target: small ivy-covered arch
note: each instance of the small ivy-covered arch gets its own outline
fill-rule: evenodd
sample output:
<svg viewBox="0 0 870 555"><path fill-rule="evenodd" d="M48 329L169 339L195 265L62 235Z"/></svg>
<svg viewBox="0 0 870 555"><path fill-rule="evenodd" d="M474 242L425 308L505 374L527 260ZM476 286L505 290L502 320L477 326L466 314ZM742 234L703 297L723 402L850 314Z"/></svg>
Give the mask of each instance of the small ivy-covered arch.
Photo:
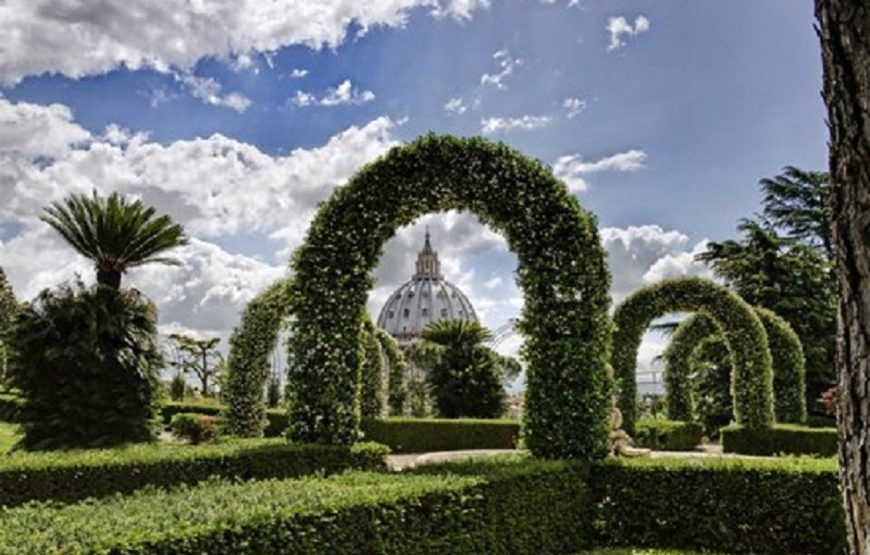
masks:
<svg viewBox="0 0 870 555"><path fill-rule="evenodd" d="M224 400L226 404L225 424L228 434L244 437L261 437L266 425L266 408L263 391L270 372L270 357L277 344L280 330L291 311L291 281L281 280L266 289L251 301L243 312L240 325L232 332L229 342L228 371L224 392Z"/></svg>
<svg viewBox="0 0 870 555"><path fill-rule="evenodd" d="M802 346L798 336L788 322L771 310L760 307L753 308L764 326L772 361L775 418L778 422L801 423L806 421L807 412L805 392L805 364ZM666 404L670 418L680 420L691 419L693 412L692 390L689 378L691 370L691 357L702 341L711 336L720 334L720 330L714 319L704 312L699 312L690 316L678 326L664 355L665 363Z"/></svg>
<svg viewBox="0 0 870 555"><path fill-rule="evenodd" d="M428 135L392 151L358 172L347 185L338 188L321 207L311 225L305 243L294 253L294 324L289 347L295 362L290 371L290 433L293 440L305 442L348 443L358 438L358 412L354 412L354 383L360 355L360 326L366 301L383 245L401 227L426 214L454 209L473 212L484 222L503 234L518 258L517 280L526 297L519 330L526 336L525 355L528 367L524 430L526 444L537 457L595 458L607 454L607 418L611 385L605 371L608 344L609 272L595 221L546 166L505 146L482 139Z"/></svg>
<svg viewBox="0 0 870 555"><path fill-rule="evenodd" d="M685 277L665 280L638 290L623 301L615 310L612 361L617 379L619 395L619 407L623 414L625 429L632 434L637 416L637 399L636 366L638 350L643 334L653 320L672 312L686 312L705 311L717 322L732 354L735 370L732 374L732 393L734 400L735 421L749 428L769 427L774 423L773 382L771 358L763 325L750 305L732 291L711 281L694 277Z"/></svg>

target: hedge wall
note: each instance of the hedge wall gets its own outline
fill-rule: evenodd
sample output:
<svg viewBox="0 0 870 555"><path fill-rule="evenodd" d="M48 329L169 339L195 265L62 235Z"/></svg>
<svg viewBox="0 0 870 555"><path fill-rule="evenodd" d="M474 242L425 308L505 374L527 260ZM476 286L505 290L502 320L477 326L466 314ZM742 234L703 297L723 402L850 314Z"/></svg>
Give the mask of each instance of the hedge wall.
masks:
<svg viewBox="0 0 870 555"><path fill-rule="evenodd" d="M845 541L844 518L834 461L790 459L776 460L680 459L622 459L600 464L593 468L589 481L595 507L596 541L597 545L672 548L763 555L841 555Z"/></svg>
<svg viewBox="0 0 870 555"><path fill-rule="evenodd" d="M228 372L224 396L228 409L225 416L225 424L231 434L243 437L261 437L266 424L264 390L270 371L270 356L277 343L282 323L290 314L290 282L283 280L272 285L254 299L246 308L242 315L241 323L233 332L230 338L230 350L228 360Z"/></svg>
<svg viewBox="0 0 870 555"><path fill-rule="evenodd" d="M308 555L346 553L407 554L440 553L471 554L565 554L588 545L589 515L577 508L588 496L584 470L564 464L540 462L489 468L485 474L412 475L349 473L325 479L273 480L240 484L221 482L170 492L141 492L129 496L59 508L23 507L0 512L0 544L5 555L55 552L147 554L202 554L274 553Z"/></svg>
<svg viewBox="0 0 870 555"><path fill-rule="evenodd" d="M394 453L415 453L478 449L516 449L520 434L520 425L518 421L507 420L441 419L391 418L383 420L364 420L362 424L363 437L367 441L374 441L388 446Z"/></svg>
<svg viewBox="0 0 870 555"><path fill-rule="evenodd" d="M772 429L760 430L754 430L732 425L721 430L721 439L724 452L752 455L775 455L779 454L798 455L813 455L825 457L835 456L838 452L838 434L836 428L813 428L802 426L782 424L777 424Z"/></svg>
<svg viewBox="0 0 870 555"><path fill-rule="evenodd" d="M624 418L624 428L630 434L634 432L637 415L637 399L636 366L638 350L642 336L653 320L672 312L691 312L703 310L710 314L719 325L732 353L735 369L732 373L732 389L735 421L753 428L769 427L774 421L773 382L771 358L763 325L750 305L730 290L709 280L693 277L684 277L665 280L637 291L624 300L615 310L612 362L619 387L619 406Z"/></svg>
<svg viewBox="0 0 870 555"><path fill-rule="evenodd" d="M0 506L15 506L30 501L74 502L90 497L99 497L117 493L129 493L147 486L162 487L201 482L212 476L241 479L287 478L322 472L333 473L350 469L377 469L385 467L386 447L370 443L351 446L290 445L284 440L239 440L232 442L201 446L141 445L118 449L38 453L20 453L0 458Z"/></svg>
<svg viewBox="0 0 870 555"><path fill-rule="evenodd" d="M382 247L398 229L429 213L453 209L469 211L503 235L518 258L517 280L526 297L519 327L525 338L525 358L528 364L525 433L527 446L538 456L548 458L595 458L607 455L609 402L612 388L605 371L609 338L609 272L595 221L546 166L507 147L483 139L428 135L392 151L358 172L347 185L337 188L314 217L305 241L293 255L293 313L290 378L290 437L303 442L348 443L356 439L359 424L355 403L355 385L360 354L358 330Z"/></svg>
<svg viewBox="0 0 870 555"><path fill-rule="evenodd" d="M658 419L640 419L636 425L636 430L633 438L637 446L664 451L694 451L697 446L701 444L703 437L703 428L700 423Z"/></svg>
<svg viewBox="0 0 870 555"><path fill-rule="evenodd" d="M775 415L778 422L800 423L806 421L807 413L805 390L805 364L803 351L800 340L787 321L769 310L759 307L753 307L764 327L772 360ZM692 315L681 323L674 332L669 345L664 354L666 365L665 370L666 402L669 418L677 420L693 420L693 404L692 385L689 378L691 374L691 357L702 341L709 337L720 333L720 328L714 319L703 311Z"/></svg>

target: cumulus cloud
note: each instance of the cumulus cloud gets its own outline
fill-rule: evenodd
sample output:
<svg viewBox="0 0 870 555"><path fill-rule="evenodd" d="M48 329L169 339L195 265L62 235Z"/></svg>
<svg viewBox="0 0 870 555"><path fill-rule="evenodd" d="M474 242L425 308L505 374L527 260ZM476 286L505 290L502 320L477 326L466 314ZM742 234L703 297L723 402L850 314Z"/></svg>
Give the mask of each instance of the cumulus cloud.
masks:
<svg viewBox="0 0 870 555"><path fill-rule="evenodd" d="M369 90L359 91L348 78L337 86L333 88L329 88L326 94L318 98L314 94L298 90L295 96L291 99L292 103L299 107L318 106L330 107L344 105L357 105L366 103L375 99L375 94Z"/></svg>
<svg viewBox="0 0 870 555"><path fill-rule="evenodd" d="M568 185L569 189L573 192L583 192L589 187L585 177L590 174L608 171L633 172L642 169L647 156L644 151L634 149L605 157L593 162L584 161L580 155L569 155L558 158L553 166L554 174Z"/></svg>
<svg viewBox="0 0 870 555"><path fill-rule="evenodd" d="M290 72L290 77L296 79L303 78L307 76L309 72L307 69L301 68L295 68Z"/></svg>
<svg viewBox="0 0 870 555"><path fill-rule="evenodd" d="M544 115L524 115L520 117L495 117L485 118L481 120L481 132L487 135L518 130L533 130L540 129L547 126L551 123L551 117Z"/></svg>
<svg viewBox="0 0 870 555"><path fill-rule="evenodd" d="M360 34L376 26L403 27L414 9L425 9L434 16L466 20L477 10L489 7L489 0L370 0L365 2L284 0L265 2L257 0L211 0L207 2L193 2L186 0L139 0L132 2L109 0L94 2L83 0L8 0L0 4L0 53L0 85L13 85L28 75L58 73L74 78L108 72L122 66L132 69L149 68L162 72L191 70L199 60L210 56L236 64L254 52L270 53L288 45L303 45L312 48L336 48L346 40L350 28L359 29Z"/></svg>
<svg viewBox="0 0 870 555"><path fill-rule="evenodd" d="M444 107L445 111L446 111L458 114L463 114L468 110L468 106L466 105L461 97L454 97L445 103Z"/></svg>
<svg viewBox="0 0 870 555"><path fill-rule="evenodd" d="M568 118L572 119L577 116L585 110L587 106L586 101L578 98L571 97L565 99L562 104L562 106L565 111Z"/></svg>
<svg viewBox="0 0 870 555"><path fill-rule="evenodd" d="M609 18L607 24L606 28L610 35L610 41L607 50L610 51L618 50L626 45L623 37L634 37L648 31L650 27L650 22L645 16L639 15L635 20L634 25L628 22L625 17L621 16Z"/></svg>
<svg viewBox="0 0 870 555"><path fill-rule="evenodd" d="M177 74L176 79L186 87L191 93L195 97L210 105L226 107L242 113L250 106L251 102L247 97L237 92L232 92L228 94L222 94L222 86L214 78L208 77L201 77L190 74ZM152 106L155 106L155 100L152 96Z"/></svg>
<svg viewBox="0 0 870 555"><path fill-rule="evenodd" d="M505 82L507 78L512 75L516 67L522 65L523 61L520 59L513 58L507 50L501 50L493 54L493 58L497 63L500 70L496 73L486 73L481 76L480 85L492 85L499 89L507 89Z"/></svg>

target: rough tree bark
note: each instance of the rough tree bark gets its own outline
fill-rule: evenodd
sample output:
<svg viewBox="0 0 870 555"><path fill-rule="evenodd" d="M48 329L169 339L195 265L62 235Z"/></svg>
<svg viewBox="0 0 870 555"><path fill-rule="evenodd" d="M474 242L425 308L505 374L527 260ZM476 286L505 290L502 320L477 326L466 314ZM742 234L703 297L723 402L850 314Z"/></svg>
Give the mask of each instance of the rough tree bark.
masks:
<svg viewBox="0 0 870 555"><path fill-rule="evenodd" d="M870 555L870 417L870 0L815 0L815 7L818 20L824 70L824 98L827 105L830 134L831 205L836 269L839 290L837 363L839 380L838 426L840 435L840 476L843 489L850 552L855 555Z"/></svg>

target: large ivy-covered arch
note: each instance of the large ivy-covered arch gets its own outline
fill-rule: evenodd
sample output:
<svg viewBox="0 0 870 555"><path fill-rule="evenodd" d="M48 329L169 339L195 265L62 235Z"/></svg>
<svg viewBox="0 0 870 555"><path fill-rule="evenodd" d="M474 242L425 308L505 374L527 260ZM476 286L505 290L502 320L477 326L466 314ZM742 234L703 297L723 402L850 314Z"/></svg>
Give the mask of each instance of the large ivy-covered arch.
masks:
<svg viewBox="0 0 870 555"><path fill-rule="evenodd" d="M355 377L360 357L360 323L382 247L395 231L425 214L453 209L473 212L485 223L502 233L519 260L516 276L526 298L519 328L527 340L523 351L528 365L525 430L526 445L538 456L592 458L607 454L607 417L611 388L605 370L608 347L609 274L594 218L584 210L548 167L505 146L480 139L429 135L396 149L361 170L322 205L311 225L305 243L294 253L294 319L290 348L295 363L290 371L290 436L296 441L346 443L357 439L359 413L354 404Z"/></svg>
<svg viewBox="0 0 870 555"><path fill-rule="evenodd" d="M778 422L799 423L806 421L807 411L805 393L805 363L801 342L789 323L772 311L761 307L754 307L755 312L764 326L772 362L775 418ZM697 312L678 325L664 354L665 364L666 402L669 418L683 420L691 419L693 412L692 388L689 378L691 371L691 357L700 344L709 337L720 333L720 329L715 320L704 312Z"/></svg>
<svg viewBox="0 0 870 555"><path fill-rule="evenodd" d="M622 302L615 310L612 360L619 388L619 407L623 414L625 429L632 434L637 416L637 399L636 366L638 350L643 334L653 320L672 312L686 312L705 311L717 322L732 354L735 369L732 373L732 388L735 421L747 427L756 428L770 427L774 422L773 381L771 358L763 325L750 305L732 291L711 281L693 277L668 279L636 291Z"/></svg>

